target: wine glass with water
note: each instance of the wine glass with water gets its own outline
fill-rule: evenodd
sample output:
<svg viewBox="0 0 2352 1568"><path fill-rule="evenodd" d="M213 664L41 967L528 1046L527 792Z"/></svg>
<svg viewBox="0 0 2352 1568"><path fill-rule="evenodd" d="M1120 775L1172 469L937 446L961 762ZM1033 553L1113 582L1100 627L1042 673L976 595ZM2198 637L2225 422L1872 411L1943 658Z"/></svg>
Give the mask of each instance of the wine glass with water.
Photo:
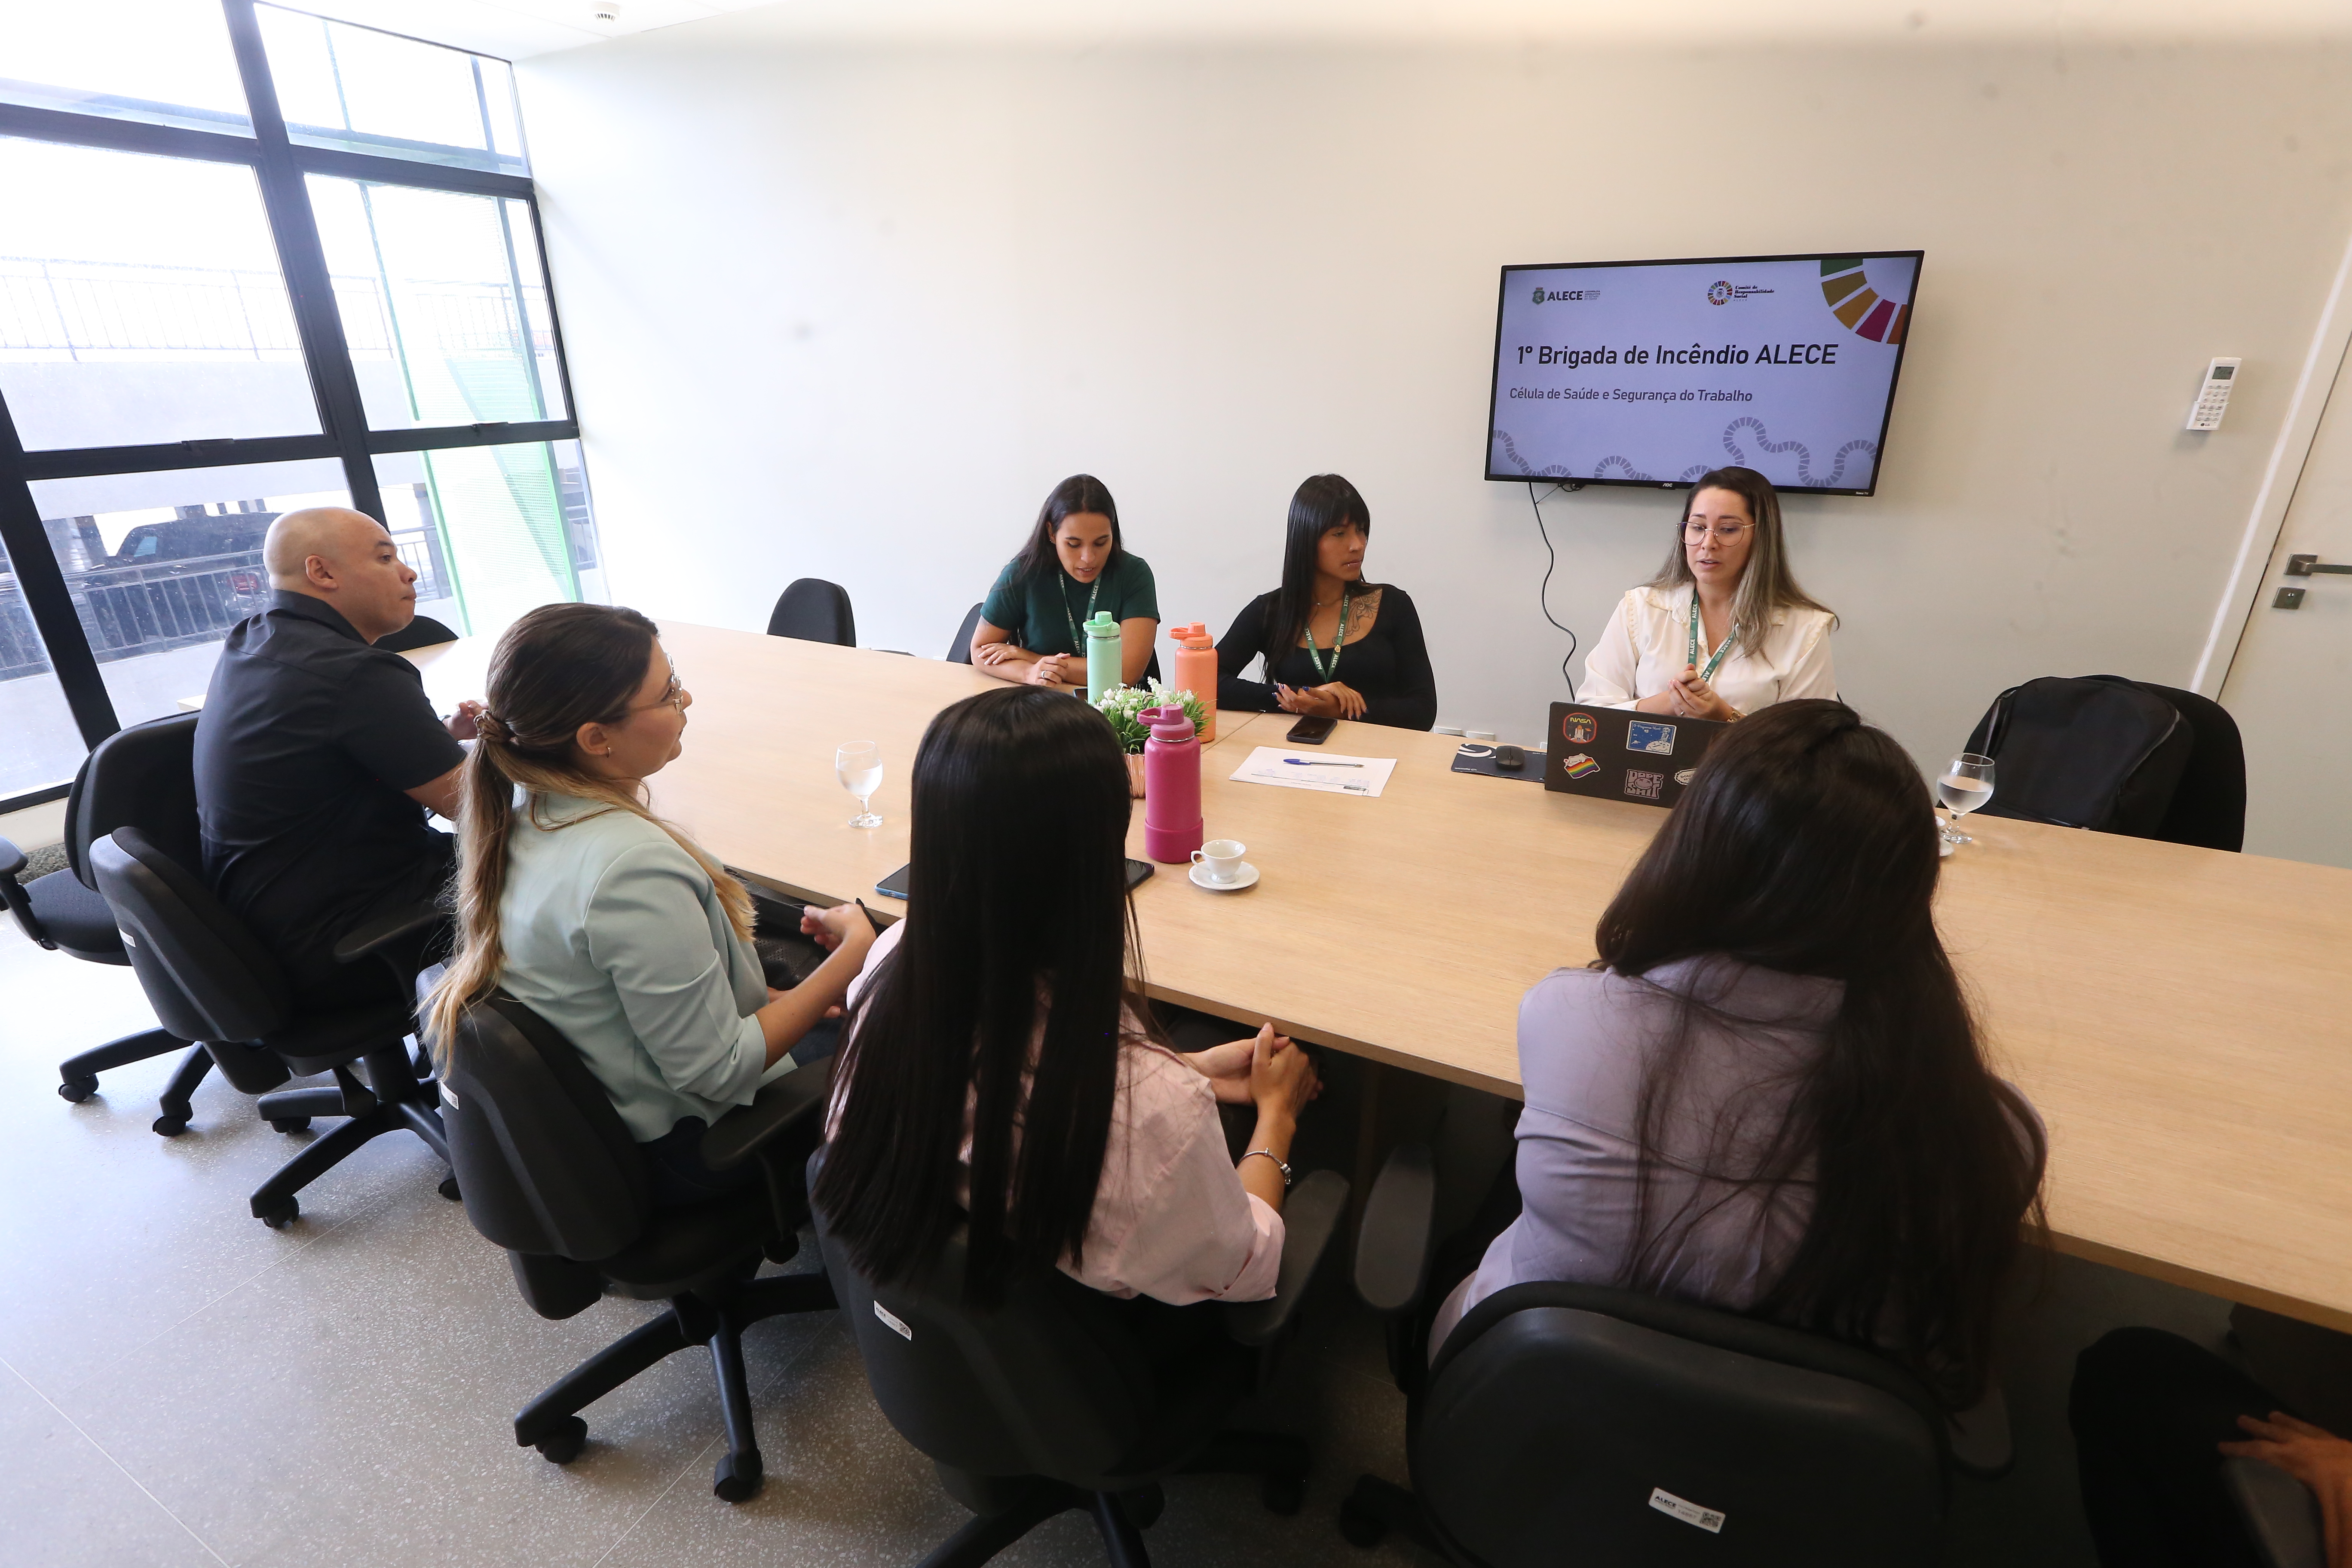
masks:
<svg viewBox="0 0 2352 1568"><path fill-rule="evenodd" d="M1993 795L1995 763L1990 757L1964 752L1950 762L1937 782L1937 797L1951 815L1951 822L1938 827L1944 842L1954 846L1974 842L1971 837L1957 830L1959 818L1987 804Z"/></svg>
<svg viewBox="0 0 2352 1568"><path fill-rule="evenodd" d="M859 800L859 813L847 822L853 827L868 828L881 826L883 819L870 810L868 803L882 781L883 768L877 742L857 742L840 744L836 752L836 776L845 788Z"/></svg>

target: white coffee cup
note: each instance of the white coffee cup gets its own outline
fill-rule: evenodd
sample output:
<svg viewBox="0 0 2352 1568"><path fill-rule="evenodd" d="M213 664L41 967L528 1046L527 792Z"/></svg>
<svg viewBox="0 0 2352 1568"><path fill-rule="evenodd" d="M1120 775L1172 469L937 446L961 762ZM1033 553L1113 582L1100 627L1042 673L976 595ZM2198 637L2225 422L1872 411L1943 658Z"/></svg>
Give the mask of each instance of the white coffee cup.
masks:
<svg viewBox="0 0 2352 1568"><path fill-rule="evenodd" d="M1194 864L1204 868L1209 879L1220 883L1230 883L1240 876L1245 846L1238 841L1213 839L1192 853L1192 859Z"/></svg>

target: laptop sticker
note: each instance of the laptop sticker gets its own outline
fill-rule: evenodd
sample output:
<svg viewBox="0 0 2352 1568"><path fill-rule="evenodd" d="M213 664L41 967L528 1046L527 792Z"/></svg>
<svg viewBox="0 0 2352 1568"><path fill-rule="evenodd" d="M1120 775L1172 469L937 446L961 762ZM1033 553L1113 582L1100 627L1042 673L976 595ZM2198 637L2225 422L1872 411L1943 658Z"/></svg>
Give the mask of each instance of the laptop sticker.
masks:
<svg viewBox="0 0 2352 1568"><path fill-rule="evenodd" d="M1597 734L1597 721L1589 713L1575 711L1566 715L1562 721L1563 737L1570 744L1581 745L1592 743Z"/></svg>
<svg viewBox="0 0 2352 1568"><path fill-rule="evenodd" d="M1565 773L1569 778L1580 779L1599 771L1601 765L1589 755L1580 753L1570 756L1564 760Z"/></svg>
<svg viewBox="0 0 2352 1568"><path fill-rule="evenodd" d="M1629 721L1627 734L1627 748L1630 752L1665 756L1673 755L1675 746L1676 726L1651 721Z"/></svg>
<svg viewBox="0 0 2352 1568"><path fill-rule="evenodd" d="M1695 775L1696 768L1678 770L1673 776L1676 785L1688 786Z"/></svg>
<svg viewBox="0 0 2352 1568"><path fill-rule="evenodd" d="M1635 769L1628 769L1624 776L1623 794L1630 797L1654 801L1659 800L1666 777L1663 773Z"/></svg>

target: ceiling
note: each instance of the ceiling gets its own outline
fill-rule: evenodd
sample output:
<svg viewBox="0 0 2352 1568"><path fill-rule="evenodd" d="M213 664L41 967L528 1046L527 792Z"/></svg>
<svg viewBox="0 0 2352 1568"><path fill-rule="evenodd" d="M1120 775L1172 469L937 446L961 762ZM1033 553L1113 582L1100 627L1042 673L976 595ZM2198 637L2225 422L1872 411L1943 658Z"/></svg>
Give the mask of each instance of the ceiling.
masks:
<svg viewBox="0 0 2352 1568"><path fill-rule="evenodd" d="M1920 38L2119 37L2255 38L2288 36L2352 39L2352 5L2343 0L619 0L616 20L598 21L595 0L287 0L298 8L517 59L735 13L758 13L750 24L766 37L898 41L1271 41L1287 39L1381 43L1580 38L1674 42Z"/></svg>

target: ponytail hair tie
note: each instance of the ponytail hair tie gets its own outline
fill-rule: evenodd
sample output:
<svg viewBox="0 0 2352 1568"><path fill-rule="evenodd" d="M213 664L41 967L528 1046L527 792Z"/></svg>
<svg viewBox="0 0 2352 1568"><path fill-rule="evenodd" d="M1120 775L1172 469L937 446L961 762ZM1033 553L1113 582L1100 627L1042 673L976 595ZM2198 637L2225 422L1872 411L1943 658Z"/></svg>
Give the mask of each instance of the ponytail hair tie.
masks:
<svg viewBox="0 0 2352 1568"><path fill-rule="evenodd" d="M499 745L509 744L512 740L512 732L504 721L485 709L475 716L475 726L478 738Z"/></svg>

